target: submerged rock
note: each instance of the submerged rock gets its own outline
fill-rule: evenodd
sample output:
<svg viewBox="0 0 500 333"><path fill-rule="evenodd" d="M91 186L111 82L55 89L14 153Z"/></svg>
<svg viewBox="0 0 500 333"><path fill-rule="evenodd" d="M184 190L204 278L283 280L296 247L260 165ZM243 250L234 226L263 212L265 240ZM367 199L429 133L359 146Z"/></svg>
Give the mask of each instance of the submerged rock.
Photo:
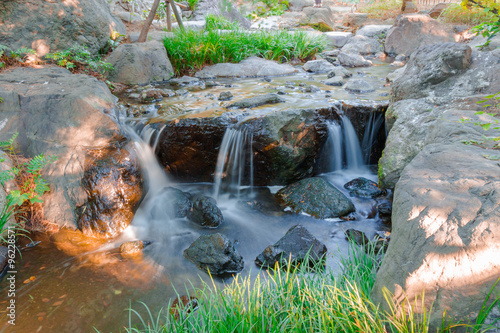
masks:
<svg viewBox="0 0 500 333"><path fill-rule="evenodd" d="M386 194L386 192L378 187L378 184L368 179L360 177L347 182L344 187L349 190L350 195L363 198L375 198Z"/></svg>
<svg viewBox="0 0 500 333"><path fill-rule="evenodd" d="M286 187L278 191L276 195L283 207L290 207L295 213L306 213L318 218L334 218L346 215L354 211L354 206L350 199L345 196L342 192L322 178L315 177L301 180Z"/></svg>
<svg viewBox="0 0 500 333"><path fill-rule="evenodd" d="M250 108L259 106L267 104L282 103L286 101L281 97L276 94L270 93L268 94L251 97L235 102L228 106L227 108Z"/></svg>
<svg viewBox="0 0 500 333"><path fill-rule="evenodd" d="M120 254L125 258L131 258L136 257L142 254L142 250L146 244L145 245L143 241L140 240L136 240L138 241L132 241L126 242L120 245Z"/></svg>
<svg viewBox="0 0 500 333"><path fill-rule="evenodd" d="M188 213L188 218L194 222L198 223L202 226L210 228L215 228L219 226L224 220L221 210L217 207L217 203L215 199L211 197L205 196L199 196L193 200L191 209Z"/></svg>
<svg viewBox="0 0 500 333"><path fill-rule="evenodd" d="M218 233L210 235L201 235L189 248L184 251L184 256L189 260L196 264L199 269L204 271L208 271L213 275L223 276L240 272L244 267L243 258L235 248L231 241L226 237Z"/></svg>
<svg viewBox="0 0 500 333"><path fill-rule="evenodd" d="M165 198L165 201L163 205L158 205L157 208L162 210L164 214L171 218L183 218L187 216L191 210L193 205L190 194L173 187L165 187L159 195Z"/></svg>
<svg viewBox="0 0 500 333"><path fill-rule="evenodd" d="M268 246L262 253L257 256L255 262L258 266L266 268L274 268L277 262L280 267L286 266L291 260L291 264L298 264L302 262L307 258L311 267L317 264L322 264L327 251L326 246L318 240L304 227L300 225L296 225L289 229L285 235L277 242L273 245Z"/></svg>

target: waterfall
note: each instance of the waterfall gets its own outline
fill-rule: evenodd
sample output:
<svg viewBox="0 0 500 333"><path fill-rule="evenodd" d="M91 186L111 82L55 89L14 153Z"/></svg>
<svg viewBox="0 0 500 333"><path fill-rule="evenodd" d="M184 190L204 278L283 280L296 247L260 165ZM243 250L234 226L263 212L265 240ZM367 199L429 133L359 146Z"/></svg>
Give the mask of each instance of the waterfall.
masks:
<svg viewBox="0 0 500 333"><path fill-rule="evenodd" d="M385 122L385 117L383 113L371 113L369 117L368 123L365 129L362 144L362 149L365 163L370 165L371 160L372 150L373 146L377 143L377 136L382 126Z"/></svg>
<svg viewBox="0 0 500 333"><path fill-rule="evenodd" d="M246 127L240 128L233 127L227 129L224 135L219 152L216 166L215 175L214 195L217 199L223 190L239 196L243 185L246 180L251 189L253 186L253 151L252 147L253 139L253 132L249 131Z"/></svg>
<svg viewBox="0 0 500 333"><path fill-rule="evenodd" d="M364 167L363 157L360 145L354 128L348 117L342 115L340 124L332 122L327 123L328 133L328 138L325 147L325 152L329 157L326 163L326 171L329 172L338 171L344 169L359 169Z"/></svg>

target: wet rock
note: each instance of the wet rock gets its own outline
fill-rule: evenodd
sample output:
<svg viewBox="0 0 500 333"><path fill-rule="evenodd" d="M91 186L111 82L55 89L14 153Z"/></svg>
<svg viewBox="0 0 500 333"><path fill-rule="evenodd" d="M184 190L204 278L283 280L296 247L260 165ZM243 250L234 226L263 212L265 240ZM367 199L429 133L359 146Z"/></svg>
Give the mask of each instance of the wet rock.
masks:
<svg viewBox="0 0 500 333"><path fill-rule="evenodd" d="M364 232L353 229L349 229L345 231L345 239L353 242L357 245L359 245L364 246L370 242L368 238L365 234Z"/></svg>
<svg viewBox="0 0 500 333"><path fill-rule="evenodd" d="M140 97L140 101L144 103L150 103L161 100L163 99L163 95L161 91L157 89L152 88L154 89L149 89L141 92Z"/></svg>
<svg viewBox="0 0 500 333"><path fill-rule="evenodd" d="M385 52L391 55L404 54L409 55L419 48L425 45L450 42L454 42L454 34L446 30L444 26L436 20L427 15L416 14L412 15L404 15L400 16L395 25L387 32L387 36L385 42Z"/></svg>
<svg viewBox="0 0 500 333"><path fill-rule="evenodd" d="M211 197L205 196L200 196L193 199L192 207L188 214L188 218L204 227L215 228L219 226L224 220L221 210L217 207L217 203L215 199Z"/></svg>
<svg viewBox="0 0 500 333"><path fill-rule="evenodd" d="M366 93L375 91L375 90L371 85L371 84L364 80L360 79L350 79L344 87L347 91L355 93Z"/></svg>
<svg viewBox="0 0 500 333"><path fill-rule="evenodd" d="M183 96L189 94L189 91L184 89L180 89L175 91L176 96Z"/></svg>
<svg viewBox="0 0 500 333"><path fill-rule="evenodd" d="M408 57L407 56L403 54L400 54L396 56L394 60L396 61L403 62L407 61L408 59Z"/></svg>
<svg viewBox="0 0 500 333"><path fill-rule="evenodd" d="M1 274L7 265L8 263L8 248L5 246L0 246L0 276Z"/></svg>
<svg viewBox="0 0 500 333"><path fill-rule="evenodd" d="M391 83L396 81L398 79L403 76L404 72L407 69L404 66L400 68L395 70L391 73L388 74L386 78L386 81Z"/></svg>
<svg viewBox="0 0 500 333"><path fill-rule="evenodd" d="M341 52L346 53L352 53L366 55L373 54L384 50L383 45L378 39L365 36L361 35L356 35L350 39L348 43L342 47Z"/></svg>
<svg viewBox="0 0 500 333"><path fill-rule="evenodd" d="M354 54L341 52L338 57L338 59L341 65L348 67L368 67L372 65L371 61L367 60L362 56L358 54Z"/></svg>
<svg viewBox="0 0 500 333"><path fill-rule="evenodd" d="M326 85L333 86L341 86L345 84L345 80L341 77L340 76L336 76L331 78L330 78L322 82Z"/></svg>
<svg viewBox="0 0 500 333"><path fill-rule="evenodd" d="M187 216L190 212L193 205L191 195L176 188L172 187L166 187L161 191L160 195L165 198L165 202L161 207L162 212L171 218L183 218Z"/></svg>
<svg viewBox="0 0 500 333"><path fill-rule="evenodd" d="M318 264L322 264L327 251L326 246L315 238L306 228L300 225L296 225L288 230L286 234L277 242L273 245L268 246L262 253L257 256L255 262L258 266L266 268L274 268L277 262L280 267L285 267L290 260L293 265L301 263L307 258L311 266Z"/></svg>
<svg viewBox="0 0 500 333"><path fill-rule="evenodd" d="M205 67L194 75L199 78L208 76L213 77L257 77L276 76L287 75L295 73L299 70L290 65L284 64L278 64L277 62L256 57L250 57L237 64L229 63L222 63Z"/></svg>
<svg viewBox="0 0 500 333"><path fill-rule="evenodd" d="M199 78L187 76L183 76L180 78L176 78L169 80L169 83L174 86L185 87L183 86L188 86L199 85L203 83Z"/></svg>
<svg viewBox="0 0 500 333"><path fill-rule="evenodd" d="M220 84L214 81L208 80L210 81L205 81L205 85L207 89L208 88L219 86Z"/></svg>
<svg viewBox="0 0 500 333"><path fill-rule="evenodd" d="M303 65L303 69L308 72L317 73L326 73L334 69L335 66L331 64L331 63L327 61L322 59L323 60L312 60L307 62Z"/></svg>
<svg viewBox="0 0 500 333"><path fill-rule="evenodd" d="M224 91L220 93L218 100L221 101L227 101L232 99L233 98L233 94L229 91Z"/></svg>
<svg viewBox="0 0 500 333"><path fill-rule="evenodd" d="M1 22L0 31L0 39L2 44L14 50L24 47L34 49L39 57L58 51L64 51L76 45L87 47L90 52L97 55L99 51L107 45L112 29L122 34L126 34L126 29L122 21L111 14L108 4L100 0L77 1L70 5L61 1L0 1Z"/></svg>
<svg viewBox="0 0 500 333"><path fill-rule="evenodd" d="M390 225L391 223L392 209L392 204L389 202L381 202L383 203L378 204L377 208L379 216L383 223L386 224Z"/></svg>
<svg viewBox="0 0 500 333"><path fill-rule="evenodd" d="M142 255L142 249L144 248L144 244L142 240L138 240L136 241L131 241L123 243L120 246L120 254L125 258L131 258L136 257Z"/></svg>
<svg viewBox="0 0 500 333"><path fill-rule="evenodd" d="M155 41L150 42L130 44L121 44L105 59L115 68L106 74L107 80L124 84L143 84L168 80L173 76L174 71L164 46L161 42Z"/></svg>
<svg viewBox="0 0 500 333"><path fill-rule="evenodd" d="M239 253L229 239L219 233L209 235L201 235L189 248L184 251L184 256L189 260L196 264L199 269L206 272L209 271L211 275L221 276L233 274L240 272L244 267L243 257Z"/></svg>
<svg viewBox="0 0 500 333"><path fill-rule="evenodd" d="M250 108L259 106L267 104L282 103L286 101L281 97L276 94L270 93L268 94L251 97L235 102L226 107L229 108Z"/></svg>
<svg viewBox="0 0 500 333"><path fill-rule="evenodd" d="M131 142L125 146L119 143L114 147L110 147L101 151L95 151L93 159L90 158L82 180L82 186L87 194L87 200L79 209L78 227L87 236L108 238L116 236L129 225L142 198L142 185L143 181L138 160Z"/></svg>
<svg viewBox="0 0 500 333"><path fill-rule="evenodd" d="M351 32L345 32L333 31L331 32L325 32L325 36L328 41L332 46L340 48L344 46L349 40L353 35ZM337 54L334 55L337 56Z"/></svg>
<svg viewBox="0 0 500 333"><path fill-rule="evenodd" d="M341 66L336 66L333 70L329 72L327 76L328 78L332 78L336 76L339 77L343 78L347 78L352 76L352 73L348 70Z"/></svg>
<svg viewBox="0 0 500 333"><path fill-rule="evenodd" d="M353 211L353 213L351 213L347 215L340 217L339 218L344 221L353 221L357 219L356 215Z"/></svg>
<svg viewBox="0 0 500 333"><path fill-rule="evenodd" d="M368 179L360 177L350 181L343 186L349 190L350 195L363 198L375 198L386 194L386 192L378 187L378 184Z"/></svg>
<svg viewBox="0 0 500 333"><path fill-rule="evenodd" d="M405 63L401 61L395 61L391 63L391 66L397 67L401 67L405 66Z"/></svg>
<svg viewBox="0 0 500 333"><path fill-rule="evenodd" d="M172 315L176 320L179 319L180 315L181 312L188 313L192 311L196 311L198 308L198 300L196 297L192 296L182 295L174 300L171 305L169 311L170 315Z"/></svg>
<svg viewBox="0 0 500 333"><path fill-rule="evenodd" d="M355 210L353 202L335 187L321 178L315 177L301 180L286 187L278 191L276 195L278 199L283 207L290 207L295 213L306 213L318 218L335 218L341 216L347 215Z"/></svg>
<svg viewBox="0 0 500 333"><path fill-rule="evenodd" d="M314 85L310 85L306 87L305 87L304 91L306 92L313 93L321 91L322 90L318 87Z"/></svg>

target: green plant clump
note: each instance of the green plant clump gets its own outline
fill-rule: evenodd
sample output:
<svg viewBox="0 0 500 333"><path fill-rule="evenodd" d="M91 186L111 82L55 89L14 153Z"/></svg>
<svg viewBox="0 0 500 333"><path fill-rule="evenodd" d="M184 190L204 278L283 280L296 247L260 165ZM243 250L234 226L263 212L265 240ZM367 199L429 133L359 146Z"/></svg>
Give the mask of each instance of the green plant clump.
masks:
<svg viewBox="0 0 500 333"><path fill-rule="evenodd" d="M490 21L495 17L492 13L484 11L485 10L475 7L469 9L465 9L458 3L452 3L443 10L439 18L443 23L456 24L462 24L470 26L478 25L486 21Z"/></svg>
<svg viewBox="0 0 500 333"><path fill-rule="evenodd" d="M277 269L260 273L253 283L250 278L241 279L236 276L232 283L222 289L204 283L204 288L196 292L198 307L194 312L191 306L172 308L165 316L161 311L155 317L145 303L141 303L145 308L148 317L143 317L137 310L129 309L129 326L127 332L146 332L150 333L163 332L323 332L400 332L430 332L429 327L431 310L425 310L423 297L412 304L403 302L402 307L410 309L410 313L399 313L392 300L392 295L385 289L385 295L389 305L389 311L383 310L370 299L369 294L374 284L376 272L380 265L379 255L375 252L373 243L369 244L368 255L363 249L351 243L348 258L341 260L342 274L339 276L328 270L310 268L307 262L296 268L287 267L285 271ZM476 322L473 326L455 323L444 324L444 319L440 332L451 332L460 326L469 332L477 332L483 328L484 319L491 310L499 304L497 299L488 307L486 301ZM413 313L413 308L424 307L423 313ZM131 324L133 319L138 319L138 325ZM494 295L490 292L487 299Z"/></svg>
<svg viewBox="0 0 500 333"><path fill-rule="evenodd" d="M282 15L289 7L289 2L286 0L263 0L262 2L265 6L258 6L253 12L250 16L251 19L259 17L276 16Z"/></svg>
<svg viewBox="0 0 500 333"><path fill-rule="evenodd" d="M84 71L88 71L88 69L103 74L113 69L112 65L102 60L100 56L94 56L90 53L86 47L82 46L75 46L65 50L47 54L45 57L52 60L59 66L64 67L72 71L82 70Z"/></svg>
<svg viewBox="0 0 500 333"><path fill-rule="evenodd" d="M8 47L4 45L0 44L0 69L4 68L8 65L12 65L16 63L20 64L24 64L26 59L29 54L34 55L36 54L35 50L28 48L24 47L16 50L12 50Z"/></svg>
<svg viewBox="0 0 500 333"><path fill-rule="evenodd" d="M360 6L358 11L361 13L367 13L370 18L383 19L383 20L391 18L395 18L396 16L400 14L402 6L402 0L376 0L372 2L367 2L366 5Z"/></svg>
<svg viewBox="0 0 500 333"><path fill-rule="evenodd" d="M285 31L273 32L262 31L255 33L248 33L237 29L232 31L204 30L198 31L190 30L184 31L176 30L173 37L164 39L164 43L171 62L177 75L182 75L201 68L206 65L228 62L237 63L251 56L257 56L281 62L289 61L295 58L302 60L307 60L323 50L326 43L324 37L310 37L305 32L289 33ZM210 24L210 29L218 29L220 21L213 20Z"/></svg>

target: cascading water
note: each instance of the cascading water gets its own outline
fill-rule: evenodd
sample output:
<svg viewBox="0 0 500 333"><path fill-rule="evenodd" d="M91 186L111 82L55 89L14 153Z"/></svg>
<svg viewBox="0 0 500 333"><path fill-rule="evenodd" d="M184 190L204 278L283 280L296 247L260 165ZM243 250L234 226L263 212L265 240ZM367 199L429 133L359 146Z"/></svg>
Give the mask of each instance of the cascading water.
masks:
<svg viewBox="0 0 500 333"><path fill-rule="evenodd" d="M219 152L217 162L215 173L214 195L217 199L223 190L239 197L245 182L252 190L253 184L253 152L252 148L253 138L253 133L246 127L239 126L238 128L234 127L227 129L224 135Z"/></svg>
<svg viewBox="0 0 500 333"><path fill-rule="evenodd" d="M328 130L328 138L325 147L325 152L329 157L327 160L326 171L328 172L339 171L343 169L359 169L365 166L360 145L354 128L348 117L342 115L340 124L332 122L327 124Z"/></svg>
<svg viewBox="0 0 500 333"><path fill-rule="evenodd" d="M381 145L377 141L377 137L381 129L385 122L385 117L383 113L371 113L367 124L365 130L361 147L363 152L364 162L367 164L371 164L372 154L372 150L375 145Z"/></svg>

